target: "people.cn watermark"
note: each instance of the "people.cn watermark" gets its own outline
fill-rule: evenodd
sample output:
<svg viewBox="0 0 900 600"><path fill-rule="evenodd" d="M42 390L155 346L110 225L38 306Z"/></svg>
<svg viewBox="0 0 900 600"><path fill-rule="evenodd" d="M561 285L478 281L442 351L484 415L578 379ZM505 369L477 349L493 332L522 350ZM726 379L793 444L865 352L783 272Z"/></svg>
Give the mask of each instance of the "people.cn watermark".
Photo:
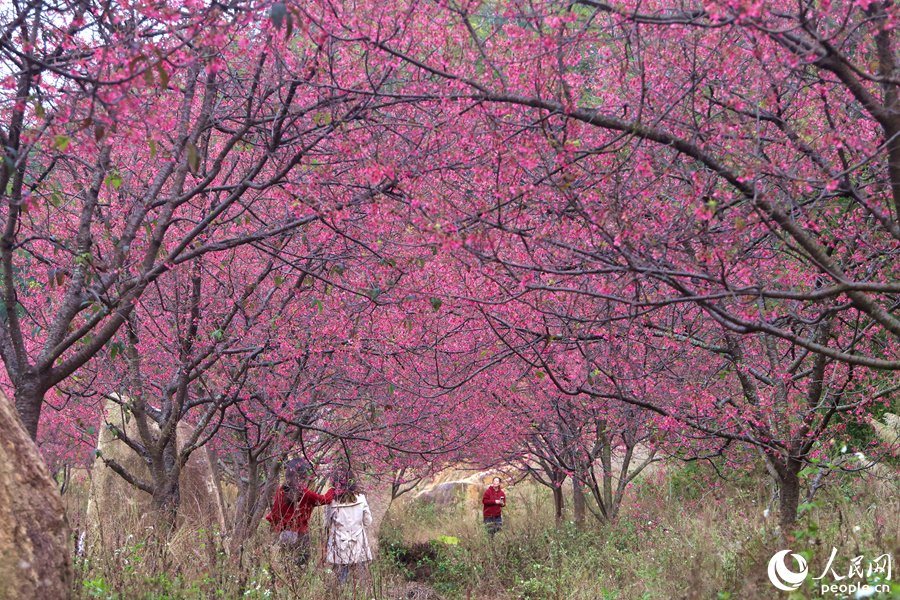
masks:
<svg viewBox="0 0 900 600"><path fill-rule="evenodd" d="M839 573L832 567L838 550L833 547L829 560L821 575L812 579L820 589L820 593L855 593L857 598L863 598L878 592L890 592L890 585L886 582L891 580L892 572L892 558L890 554L884 554L868 561L863 554L852 558L846 576ZM768 576L772 584L780 590L788 592L797 590L810 574L806 559L799 554L793 553L789 550L781 550L772 556L768 564ZM796 570L788 566L786 558L790 554L796 564ZM867 583L873 577L878 579L879 583ZM824 581L830 572L832 582ZM866 559L865 569L863 563Z"/></svg>

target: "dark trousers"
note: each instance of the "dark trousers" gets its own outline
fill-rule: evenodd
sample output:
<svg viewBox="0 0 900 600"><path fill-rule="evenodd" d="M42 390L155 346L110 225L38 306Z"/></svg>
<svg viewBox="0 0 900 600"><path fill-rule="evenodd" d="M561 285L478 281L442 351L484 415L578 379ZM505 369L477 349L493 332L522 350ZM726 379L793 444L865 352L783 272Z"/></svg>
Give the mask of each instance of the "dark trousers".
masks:
<svg viewBox="0 0 900 600"><path fill-rule="evenodd" d="M484 517L484 522L487 533L493 537L495 533L502 529L502 516L495 517Z"/></svg>
<svg viewBox="0 0 900 600"><path fill-rule="evenodd" d="M367 565L364 561L360 563L348 564L335 564L335 566L338 582L341 584L345 584L350 579L359 580L365 577L367 573Z"/></svg>
<svg viewBox="0 0 900 600"><path fill-rule="evenodd" d="M303 533L298 533L290 531L283 531L279 537L279 542L283 551L289 555L298 566L303 566L309 561L310 555L310 535L308 531Z"/></svg>

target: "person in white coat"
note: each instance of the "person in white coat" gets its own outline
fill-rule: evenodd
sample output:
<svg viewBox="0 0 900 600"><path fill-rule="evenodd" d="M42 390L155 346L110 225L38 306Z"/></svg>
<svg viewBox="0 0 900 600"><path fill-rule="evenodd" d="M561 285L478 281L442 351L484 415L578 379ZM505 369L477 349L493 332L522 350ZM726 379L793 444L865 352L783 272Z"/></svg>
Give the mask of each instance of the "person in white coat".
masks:
<svg viewBox="0 0 900 600"><path fill-rule="evenodd" d="M366 499L350 475L342 475L337 483L335 496L333 502L326 506L326 525L328 529L328 538L326 550L326 561L335 565L339 581L344 584L352 570L357 577L365 573L366 563L374 559L366 528L372 523L372 514Z"/></svg>

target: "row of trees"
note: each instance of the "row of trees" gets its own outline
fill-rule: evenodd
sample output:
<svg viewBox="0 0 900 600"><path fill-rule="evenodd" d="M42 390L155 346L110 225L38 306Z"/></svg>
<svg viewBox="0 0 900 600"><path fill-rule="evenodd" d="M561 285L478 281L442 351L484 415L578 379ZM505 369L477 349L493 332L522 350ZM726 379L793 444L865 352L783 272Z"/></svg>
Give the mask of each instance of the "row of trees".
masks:
<svg viewBox="0 0 900 600"><path fill-rule="evenodd" d="M170 519L178 510L178 477L190 453L207 442L220 445L243 485L236 529L252 531L285 453L331 440L385 473L454 457L519 460L557 490L568 476L600 519L614 519L630 479L659 456L727 460L758 456L780 487L782 528L796 520L804 467L824 464L842 427L889 404L899 366L894 253L900 239L900 149L893 4L725 3L470 2L270 3L128 3L104 2L14 2L0 9L3 87L0 178L2 294L0 351L21 424L52 461L71 461L75 438L92 444L104 403L117 402L135 423L114 433L152 468L149 481L108 460L107 465L146 493ZM70 570L56 580L24 576L60 598L69 593ZM193 436L178 450L174 433L182 420L194 424ZM60 519L22 504L17 519Z"/></svg>

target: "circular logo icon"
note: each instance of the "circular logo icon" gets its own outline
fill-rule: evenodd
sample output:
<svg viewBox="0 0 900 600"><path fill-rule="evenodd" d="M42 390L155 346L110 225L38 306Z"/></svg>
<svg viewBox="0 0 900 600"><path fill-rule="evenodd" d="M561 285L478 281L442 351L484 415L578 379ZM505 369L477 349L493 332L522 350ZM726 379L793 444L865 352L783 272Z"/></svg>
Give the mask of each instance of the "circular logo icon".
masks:
<svg viewBox="0 0 900 600"><path fill-rule="evenodd" d="M785 591L793 591L799 588L800 584L804 581L807 575L808 571L806 560L801 556L797 554L790 554L798 563L800 568L800 572L794 572L788 568L785 562L785 557L791 550L782 550L773 555L768 564L768 576L773 585L779 589Z"/></svg>

